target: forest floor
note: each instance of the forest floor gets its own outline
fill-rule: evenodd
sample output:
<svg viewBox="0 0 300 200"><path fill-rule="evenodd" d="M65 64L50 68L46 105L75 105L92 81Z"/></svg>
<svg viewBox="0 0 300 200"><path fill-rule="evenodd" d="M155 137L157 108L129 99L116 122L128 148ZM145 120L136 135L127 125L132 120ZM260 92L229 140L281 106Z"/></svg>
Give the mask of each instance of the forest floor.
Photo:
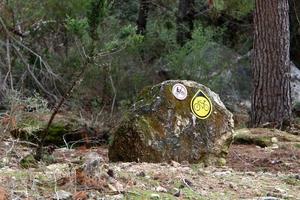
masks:
<svg viewBox="0 0 300 200"><path fill-rule="evenodd" d="M104 146L86 149L82 147L74 149L61 148L54 151L51 164L39 163L33 168L23 168L19 165L21 159L32 152L32 148L22 145L15 140L7 139L0 143L0 200L11 199L113 199L265 199L300 199L300 150L299 143L284 142L278 145L263 148L252 144L232 144L225 167L205 167L201 165L174 162L153 164L149 163L108 163L108 148Z"/></svg>

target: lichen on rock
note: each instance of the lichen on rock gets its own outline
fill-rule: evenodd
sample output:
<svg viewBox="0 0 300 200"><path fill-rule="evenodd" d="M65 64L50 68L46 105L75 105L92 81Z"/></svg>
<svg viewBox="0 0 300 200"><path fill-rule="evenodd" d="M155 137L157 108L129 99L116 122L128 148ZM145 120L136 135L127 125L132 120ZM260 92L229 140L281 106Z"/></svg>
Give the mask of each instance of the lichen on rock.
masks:
<svg viewBox="0 0 300 200"><path fill-rule="evenodd" d="M44 144L46 145L65 146L66 142L70 142L77 141L83 139L83 137L80 133L81 129L86 126L83 124L72 115L64 115L58 114L53 121L49 128L47 136L45 137ZM24 141L28 141L37 145L40 141L42 136L52 114L36 113L24 113L21 119L16 123L16 127L10 131L11 135L15 138L17 138Z"/></svg>
<svg viewBox="0 0 300 200"><path fill-rule="evenodd" d="M207 164L224 162L230 143L231 145L233 134L233 125L232 114L227 110L217 94L213 92L208 88L200 84L193 81L177 80L170 80L145 89L140 94L137 101L121 123L114 131L109 149L109 155L110 161L125 161L148 162L167 162L173 160L178 162L187 161L191 163L196 163L203 162ZM212 106L212 113L205 119L198 119L193 113L191 109L191 102L194 96L200 90L210 99ZM183 84L187 90L187 97L183 100L179 100L173 95L172 90L173 86L178 83Z"/></svg>

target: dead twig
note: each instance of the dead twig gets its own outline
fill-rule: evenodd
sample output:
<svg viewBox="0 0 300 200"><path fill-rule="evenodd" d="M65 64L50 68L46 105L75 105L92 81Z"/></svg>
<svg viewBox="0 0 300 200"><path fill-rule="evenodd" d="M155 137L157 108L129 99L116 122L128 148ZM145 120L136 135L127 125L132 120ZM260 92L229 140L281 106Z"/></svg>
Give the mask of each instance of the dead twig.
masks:
<svg viewBox="0 0 300 200"><path fill-rule="evenodd" d="M112 78L111 71L111 65L109 65L109 77L110 81L114 96L113 99L111 107L111 110L110 117L112 117L114 109L116 98L117 94L115 86Z"/></svg>
<svg viewBox="0 0 300 200"><path fill-rule="evenodd" d="M35 82L44 93L47 94L55 99L56 99L56 96L48 91L48 89L47 91L37 78L32 71L29 64L28 64L23 56L19 50L14 46L14 48L24 64L26 65L27 69L27 70Z"/></svg>
<svg viewBox="0 0 300 200"><path fill-rule="evenodd" d="M7 60L7 64L8 70L3 82L6 83L9 76L10 80L10 84L11 90L14 90L13 86L13 82L12 71L11 64L10 49L10 44L11 46L9 38L7 38L6 43Z"/></svg>
<svg viewBox="0 0 300 200"><path fill-rule="evenodd" d="M47 135L48 135L50 127L55 117L59 111L61 107L67 98L69 98L72 93L73 89L82 82L82 77L85 72L88 68L87 66L89 65L90 61L91 60L87 58L86 61L83 66L84 66L80 72L76 77L71 85L67 91L62 97L58 104L55 106L51 116L48 122L46 127L42 133L41 139L35 155L36 160L40 160L42 158L43 152L44 141L45 141Z"/></svg>
<svg viewBox="0 0 300 200"><path fill-rule="evenodd" d="M34 143L28 141L18 140L9 139L5 139L5 141L10 142L16 143L15 142L17 143L29 145L34 147L38 147L38 145Z"/></svg>

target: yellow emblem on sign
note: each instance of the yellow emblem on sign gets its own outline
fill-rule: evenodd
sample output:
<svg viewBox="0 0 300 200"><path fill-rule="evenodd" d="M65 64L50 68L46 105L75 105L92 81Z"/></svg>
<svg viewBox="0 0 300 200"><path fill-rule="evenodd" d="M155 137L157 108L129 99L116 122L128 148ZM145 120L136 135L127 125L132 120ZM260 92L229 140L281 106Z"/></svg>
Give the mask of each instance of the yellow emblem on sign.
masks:
<svg viewBox="0 0 300 200"><path fill-rule="evenodd" d="M205 119L209 117L212 111L212 104L210 99L200 90L198 90L198 91L192 99L190 105L192 113L198 118L201 119Z"/></svg>

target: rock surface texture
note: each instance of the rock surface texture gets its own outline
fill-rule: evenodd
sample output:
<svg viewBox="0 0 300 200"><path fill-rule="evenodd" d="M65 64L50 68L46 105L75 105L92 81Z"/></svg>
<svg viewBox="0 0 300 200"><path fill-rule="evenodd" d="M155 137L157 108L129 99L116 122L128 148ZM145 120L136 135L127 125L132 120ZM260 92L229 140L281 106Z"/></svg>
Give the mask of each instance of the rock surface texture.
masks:
<svg viewBox="0 0 300 200"><path fill-rule="evenodd" d="M291 65L291 86L292 98L293 104L297 104L295 103L300 102L300 71L292 62Z"/></svg>
<svg viewBox="0 0 300 200"><path fill-rule="evenodd" d="M132 109L120 124L114 131L109 149L109 161L163 162L168 162L172 160L179 162L187 161L191 163L196 163L215 164L219 163L223 164L230 144L231 144L233 135L233 125L232 114L227 110L217 94L213 92L208 88L202 85L192 81L170 80L161 83L152 87L146 88L142 91ZM204 95L210 101L211 109L205 117L196 117L192 109L194 96L201 90ZM177 99L172 91L174 84L181 84L185 86L187 95L183 95L179 96L181 100Z"/></svg>

